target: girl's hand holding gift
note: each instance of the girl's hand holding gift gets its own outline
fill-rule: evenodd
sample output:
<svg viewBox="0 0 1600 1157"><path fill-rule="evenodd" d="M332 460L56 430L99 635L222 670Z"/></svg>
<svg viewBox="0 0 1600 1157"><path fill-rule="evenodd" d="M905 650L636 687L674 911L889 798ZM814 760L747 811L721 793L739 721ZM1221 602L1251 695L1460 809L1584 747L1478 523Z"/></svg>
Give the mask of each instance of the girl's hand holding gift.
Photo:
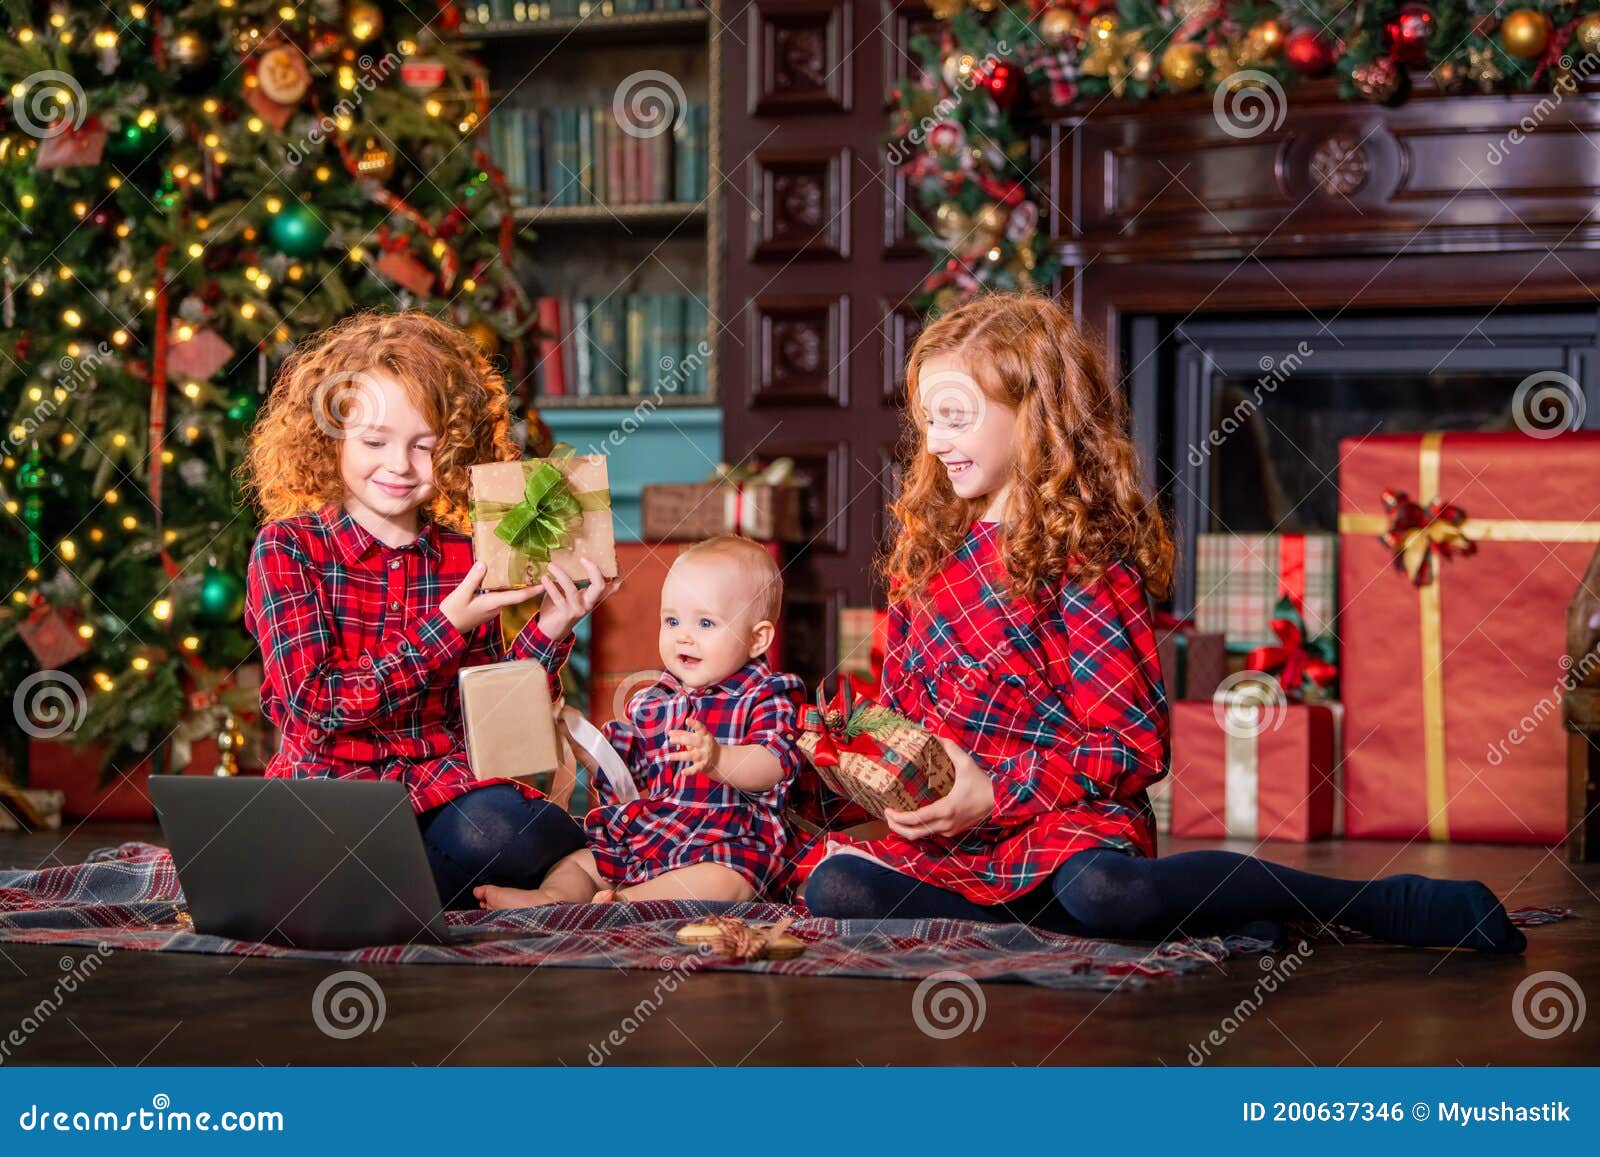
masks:
<svg viewBox="0 0 1600 1157"><path fill-rule="evenodd" d="M463 636L469 635L484 623L495 617L502 608L527 601L538 593L538 588L526 588L492 592L481 592L479 588L486 572L486 563L476 561L457 587L440 601L439 609Z"/></svg>
<svg viewBox="0 0 1600 1157"><path fill-rule="evenodd" d="M701 721L691 717L686 724L687 730L673 730L668 733L669 740L678 745L679 749L667 753L665 758L670 761L687 763L686 771L690 774L705 774L714 776L721 754L721 746Z"/></svg>
<svg viewBox="0 0 1600 1157"><path fill-rule="evenodd" d="M906 839L921 839L930 836L955 836L979 825L992 815L995 805L993 782L970 755L950 740L942 737L938 740L955 767L955 781L950 791L943 799L911 812L885 810L884 818L892 832Z"/></svg>
<svg viewBox="0 0 1600 1157"><path fill-rule="evenodd" d="M573 579L558 568L552 567L537 586L528 589L545 594L538 620L539 630L551 641L560 641L570 634L577 623L621 586L621 578L606 582L596 564L586 557L580 560L589 578L589 585L580 591Z"/></svg>

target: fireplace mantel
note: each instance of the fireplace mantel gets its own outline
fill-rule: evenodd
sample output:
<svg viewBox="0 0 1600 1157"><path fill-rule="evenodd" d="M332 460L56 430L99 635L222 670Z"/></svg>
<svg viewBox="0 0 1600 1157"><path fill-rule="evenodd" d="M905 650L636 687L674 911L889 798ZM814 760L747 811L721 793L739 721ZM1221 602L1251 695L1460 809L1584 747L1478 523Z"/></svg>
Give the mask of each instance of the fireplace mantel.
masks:
<svg viewBox="0 0 1600 1157"><path fill-rule="evenodd" d="M1335 255L1600 248L1600 220L1592 219L1600 186L1600 94L1446 95L1424 88L1396 107L1341 100L1334 82L1321 80L1289 90L1280 125L1247 139L1226 133L1208 95L1070 108L1041 126L1049 186L1055 191L1048 223L1069 266L1153 260Z"/></svg>

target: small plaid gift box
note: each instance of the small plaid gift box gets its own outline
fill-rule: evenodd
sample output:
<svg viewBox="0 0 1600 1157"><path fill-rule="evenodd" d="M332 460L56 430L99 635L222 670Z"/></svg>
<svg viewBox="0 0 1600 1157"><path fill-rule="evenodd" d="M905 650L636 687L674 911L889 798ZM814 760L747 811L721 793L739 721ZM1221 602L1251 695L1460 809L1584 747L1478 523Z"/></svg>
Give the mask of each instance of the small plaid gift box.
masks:
<svg viewBox="0 0 1600 1157"><path fill-rule="evenodd" d="M1280 640L1272 625L1280 597L1287 596L1302 609L1307 638L1319 639L1330 634L1337 607L1337 534L1265 534L1255 535L1203 534L1197 535L1195 623L1200 631L1223 633L1231 650L1277 645Z"/></svg>
<svg viewBox="0 0 1600 1157"><path fill-rule="evenodd" d="M802 709L798 744L827 787L855 802L879 819L886 809L913 811L947 796L954 783L954 766L934 735L878 703L856 695L848 679L842 679L832 702L826 702L819 687L818 703Z"/></svg>

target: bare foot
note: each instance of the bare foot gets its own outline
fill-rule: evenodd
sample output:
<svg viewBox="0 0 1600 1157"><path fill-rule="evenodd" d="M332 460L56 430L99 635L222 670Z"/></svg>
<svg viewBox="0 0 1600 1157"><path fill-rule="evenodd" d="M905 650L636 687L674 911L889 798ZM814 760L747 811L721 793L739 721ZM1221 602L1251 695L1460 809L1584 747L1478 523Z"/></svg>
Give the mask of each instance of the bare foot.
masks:
<svg viewBox="0 0 1600 1157"><path fill-rule="evenodd" d="M624 902L620 889L607 888L598 890L590 902L605 904L609 903Z"/></svg>
<svg viewBox="0 0 1600 1157"><path fill-rule="evenodd" d="M474 896L479 902L480 908L489 910L535 907L557 902L556 898L540 890L526 890L494 885L480 885L473 889Z"/></svg>

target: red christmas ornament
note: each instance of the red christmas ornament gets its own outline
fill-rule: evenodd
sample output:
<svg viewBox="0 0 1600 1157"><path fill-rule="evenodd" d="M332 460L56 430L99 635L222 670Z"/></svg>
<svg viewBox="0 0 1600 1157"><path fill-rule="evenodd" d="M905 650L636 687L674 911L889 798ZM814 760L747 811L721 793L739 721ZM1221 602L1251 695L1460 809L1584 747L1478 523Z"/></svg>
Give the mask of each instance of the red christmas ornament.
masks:
<svg viewBox="0 0 1600 1157"><path fill-rule="evenodd" d="M459 6L450 0L441 4L439 12L434 22L437 27L448 33L454 33L458 31L462 23L462 14Z"/></svg>
<svg viewBox="0 0 1600 1157"><path fill-rule="evenodd" d="M995 104L1003 110L1011 110L1017 105L1025 91L1025 80L1022 70L1014 65L1003 61L994 65L985 76L983 82Z"/></svg>
<svg viewBox="0 0 1600 1157"><path fill-rule="evenodd" d="M1317 30L1310 28L1299 28L1290 33L1285 42L1284 56L1292 68L1301 75L1315 77L1327 73L1334 64L1333 46Z"/></svg>
<svg viewBox="0 0 1600 1157"><path fill-rule="evenodd" d="M1434 12L1424 3L1414 2L1402 5L1395 19L1386 23L1385 27L1390 56L1397 62L1413 66L1423 66L1427 59L1427 43L1435 28Z"/></svg>

